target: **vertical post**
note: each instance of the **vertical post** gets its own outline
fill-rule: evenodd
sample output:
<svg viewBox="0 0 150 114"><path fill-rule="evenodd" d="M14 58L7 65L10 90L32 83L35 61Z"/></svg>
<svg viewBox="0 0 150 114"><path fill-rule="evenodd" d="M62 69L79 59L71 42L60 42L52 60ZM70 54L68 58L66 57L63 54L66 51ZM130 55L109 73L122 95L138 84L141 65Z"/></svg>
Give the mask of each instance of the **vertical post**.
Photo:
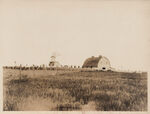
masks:
<svg viewBox="0 0 150 114"><path fill-rule="evenodd" d="M19 69L20 73L20 77L19 77L21 81L22 76L21 75L22 65L20 63L20 71Z"/></svg>
<svg viewBox="0 0 150 114"><path fill-rule="evenodd" d="M35 67L34 63L33 66L33 78L35 75L35 71L34 73Z"/></svg>

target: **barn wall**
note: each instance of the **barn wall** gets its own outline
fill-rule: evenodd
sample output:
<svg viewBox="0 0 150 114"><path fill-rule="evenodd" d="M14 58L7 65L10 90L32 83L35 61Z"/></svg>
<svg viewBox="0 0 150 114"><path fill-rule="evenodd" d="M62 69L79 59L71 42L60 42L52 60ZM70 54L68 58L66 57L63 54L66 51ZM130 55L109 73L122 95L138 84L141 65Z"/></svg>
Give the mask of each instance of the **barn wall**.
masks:
<svg viewBox="0 0 150 114"><path fill-rule="evenodd" d="M111 66L109 60L107 58L103 57L102 57L99 62L98 65L98 69L103 70L103 67L107 68L104 70L109 70Z"/></svg>

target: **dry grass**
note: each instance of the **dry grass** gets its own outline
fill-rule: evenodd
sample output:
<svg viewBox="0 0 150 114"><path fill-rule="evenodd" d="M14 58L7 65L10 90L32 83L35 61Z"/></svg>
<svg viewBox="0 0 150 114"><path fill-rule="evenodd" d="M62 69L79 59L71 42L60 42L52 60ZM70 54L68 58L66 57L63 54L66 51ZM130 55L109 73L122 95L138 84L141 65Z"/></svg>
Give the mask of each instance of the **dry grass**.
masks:
<svg viewBox="0 0 150 114"><path fill-rule="evenodd" d="M104 72L79 72L69 73L53 76L55 75L48 75L43 77L33 78L29 78L28 76L24 76L22 79L16 78L9 78L9 75L13 75L12 71L11 74L4 72L4 102L3 109L4 111L29 110L59 110L89 110L112 111L147 111L147 75L143 74L133 73L126 73Z"/></svg>

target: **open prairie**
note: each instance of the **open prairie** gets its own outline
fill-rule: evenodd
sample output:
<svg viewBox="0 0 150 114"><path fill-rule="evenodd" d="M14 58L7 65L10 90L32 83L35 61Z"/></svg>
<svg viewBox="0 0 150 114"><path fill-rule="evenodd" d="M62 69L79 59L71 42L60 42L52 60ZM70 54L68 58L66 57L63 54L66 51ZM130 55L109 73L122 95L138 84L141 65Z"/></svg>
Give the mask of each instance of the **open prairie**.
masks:
<svg viewBox="0 0 150 114"><path fill-rule="evenodd" d="M97 71L93 72L91 71L87 71L69 72L60 74L52 75L43 70L43 76L42 73L38 76L30 71L25 71L30 73L29 75L33 74L35 76L28 76L28 74L21 74L21 76L16 73L20 70L11 70L3 69L3 93L4 97L3 102L3 110L6 111L32 111L36 110L49 111L49 110L54 111L61 111L83 110L96 111L94 110L101 111L147 111L147 73L131 73L111 72L107 72Z"/></svg>

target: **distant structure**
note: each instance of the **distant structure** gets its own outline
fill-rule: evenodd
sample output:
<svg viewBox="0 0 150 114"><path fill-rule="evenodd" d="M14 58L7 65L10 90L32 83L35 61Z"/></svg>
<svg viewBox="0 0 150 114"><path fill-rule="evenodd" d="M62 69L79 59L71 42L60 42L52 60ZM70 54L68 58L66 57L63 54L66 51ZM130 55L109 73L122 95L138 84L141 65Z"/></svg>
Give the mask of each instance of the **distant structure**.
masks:
<svg viewBox="0 0 150 114"><path fill-rule="evenodd" d="M105 57L100 55L99 57L95 57L93 56L89 58L86 59L82 67L83 68L91 68L99 70L108 71L106 70L111 70L110 60L109 62L108 58Z"/></svg>
<svg viewBox="0 0 150 114"><path fill-rule="evenodd" d="M52 55L54 56L51 56L51 60L49 64L50 67L61 67L61 65L58 61L54 60L56 59L56 56Z"/></svg>

